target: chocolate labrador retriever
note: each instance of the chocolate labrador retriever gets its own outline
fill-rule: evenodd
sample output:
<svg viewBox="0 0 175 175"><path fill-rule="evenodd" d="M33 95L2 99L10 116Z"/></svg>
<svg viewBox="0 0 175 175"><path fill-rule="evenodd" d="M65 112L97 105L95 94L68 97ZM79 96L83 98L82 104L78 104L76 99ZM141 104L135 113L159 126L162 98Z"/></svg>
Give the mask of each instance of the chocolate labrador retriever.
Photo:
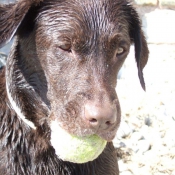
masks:
<svg viewBox="0 0 175 175"><path fill-rule="evenodd" d="M129 52L130 46L133 43L135 47L135 57L138 69L138 73L141 85L145 90L145 85L142 71L147 62L148 56L148 49L137 12L127 0L18 0L16 3L0 6L0 48L14 37L14 42L5 67L1 68L0 73L0 175L118 175L119 173L116 154L113 146L112 141L115 136L120 123L120 108L119 103L115 89L117 81L117 74ZM63 129L70 134L81 137L92 135L97 135L108 142L104 150L99 157L94 160L80 164L61 160L56 154L57 148L53 146L51 141L52 131L52 122Z"/></svg>

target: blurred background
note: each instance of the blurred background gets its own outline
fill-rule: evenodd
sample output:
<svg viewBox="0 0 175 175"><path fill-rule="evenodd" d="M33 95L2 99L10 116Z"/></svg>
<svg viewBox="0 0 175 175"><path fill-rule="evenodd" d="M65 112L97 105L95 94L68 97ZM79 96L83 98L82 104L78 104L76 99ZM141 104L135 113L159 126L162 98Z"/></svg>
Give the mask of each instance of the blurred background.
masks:
<svg viewBox="0 0 175 175"><path fill-rule="evenodd" d="M142 26L147 40L150 53L148 63L144 70L144 74L146 85L146 92L142 90L138 78L134 55L134 49L131 45L130 53L119 74L118 79L118 84L116 89L119 97L122 111L122 121L117 135L113 142L118 152L120 175L175 175L175 0L132 0L132 2L139 14L142 21ZM11 43L10 43L0 50L0 67L5 63L5 55L8 54ZM0 0L0 3L9 3L15 0Z"/></svg>
<svg viewBox="0 0 175 175"><path fill-rule="evenodd" d="M1 5L2 4L6 4L11 3L16 1L14 0L0 0Z"/></svg>
<svg viewBox="0 0 175 175"><path fill-rule="evenodd" d="M122 121L117 135L114 141L114 145L118 150L119 164L121 175L175 175L175 0L135 0L133 3L139 13L142 20L142 24L147 40L150 53L148 62L144 70L144 74L146 85L146 92L142 90L139 81L137 74L137 70L134 58L134 49L132 45L130 53L123 67L122 67L118 81L117 89L122 111Z"/></svg>

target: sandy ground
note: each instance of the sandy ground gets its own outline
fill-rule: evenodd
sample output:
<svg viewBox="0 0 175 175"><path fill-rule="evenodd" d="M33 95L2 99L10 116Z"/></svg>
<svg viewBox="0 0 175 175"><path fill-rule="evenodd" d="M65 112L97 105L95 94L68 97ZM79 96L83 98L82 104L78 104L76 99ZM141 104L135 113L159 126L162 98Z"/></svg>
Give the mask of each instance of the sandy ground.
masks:
<svg viewBox="0 0 175 175"><path fill-rule="evenodd" d="M144 74L146 85L146 93L141 88L137 75L137 70L134 58L134 49L132 47L129 55L121 71L120 79L118 80L118 84L116 89L120 100L122 111L122 121L117 135L114 141L116 148L119 148L119 166L121 175L175 175L175 135L174 137L175 129L175 31L175 26L172 22L175 18L175 11L169 10L165 10L153 9L153 11L147 10L146 14L142 13L144 32L145 30L149 46L150 54L148 63L144 70Z"/></svg>

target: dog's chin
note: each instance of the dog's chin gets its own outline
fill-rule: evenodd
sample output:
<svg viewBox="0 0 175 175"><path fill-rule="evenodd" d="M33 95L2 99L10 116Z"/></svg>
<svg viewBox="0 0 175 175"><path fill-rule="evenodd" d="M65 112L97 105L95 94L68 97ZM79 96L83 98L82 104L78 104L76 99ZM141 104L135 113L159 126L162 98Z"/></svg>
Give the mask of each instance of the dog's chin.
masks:
<svg viewBox="0 0 175 175"><path fill-rule="evenodd" d="M68 133L68 134L73 135L77 137L88 137L92 135L96 135L100 137L102 139L107 141L108 142L112 141L114 139L118 128L117 128L114 130L110 131L98 132L94 131L91 129L82 129L81 131L81 129L77 127L77 128L76 132L75 130L73 131L69 131L68 128L64 127L64 125L62 125L59 121L55 120L51 120L49 126L50 124L51 134L54 132L54 136L58 137L53 139L60 141L61 140L57 138L60 137L62 137L59 132L62 130L63 130ZM64 138L65 137L61 138L64 139Z"/></svg>
<svg viewBox="0 0 175 175"><path fill-rule="evenodd" d="M115 138L116 132L115 133L111 132L106 132L104 133L98 134L101 138L109 142L110 142Z"/></svg>

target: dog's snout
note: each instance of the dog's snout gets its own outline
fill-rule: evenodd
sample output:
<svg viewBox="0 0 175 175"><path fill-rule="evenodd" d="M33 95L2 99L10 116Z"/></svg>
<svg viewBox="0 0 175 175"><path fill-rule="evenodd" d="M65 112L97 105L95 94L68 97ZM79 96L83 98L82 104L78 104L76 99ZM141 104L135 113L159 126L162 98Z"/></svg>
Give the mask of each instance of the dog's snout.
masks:
<svg viewBox="0 0 175 175"><path fill-rule="evenodd" d="M115 102L111 104L108 102L102 105L99 104L101 103L94 103L93 102L85 104L85 108L84 115L86 122L88 122L89 126L94 129L97 130L107 130L111 128L116 121L117 119L117 110Z"/></svg>

